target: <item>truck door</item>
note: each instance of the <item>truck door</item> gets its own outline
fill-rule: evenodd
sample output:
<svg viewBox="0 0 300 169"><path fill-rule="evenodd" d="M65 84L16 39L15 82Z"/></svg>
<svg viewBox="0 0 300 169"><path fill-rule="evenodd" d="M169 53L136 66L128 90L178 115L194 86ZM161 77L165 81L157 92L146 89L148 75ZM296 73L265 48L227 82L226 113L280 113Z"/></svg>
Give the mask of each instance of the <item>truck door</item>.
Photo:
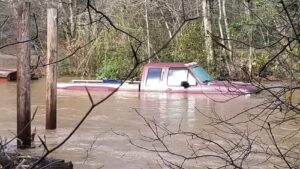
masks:
<svg viewBox="0 0 300 169"><path fill-rule="evenodd" d="M162 86L160 85L162 85L163 77L163 68L149 68L148 71L145 84L145 89L150 90L162 90Z"/></svg>
<svg viewBox="0 0 300 169"><path fill-rule="evenodd" d="M167 84L169 92L170 91L175 91L173 92L179 91L177 92L183 91L190 90L188 89L196 87L197 83L195 78L193 76L188 70L187 68L179 68L175 67L177 68L169 68L167 79ZM186 88L186 89L182 86L182 82L188 82L188 83L190 87Z"/></svg>

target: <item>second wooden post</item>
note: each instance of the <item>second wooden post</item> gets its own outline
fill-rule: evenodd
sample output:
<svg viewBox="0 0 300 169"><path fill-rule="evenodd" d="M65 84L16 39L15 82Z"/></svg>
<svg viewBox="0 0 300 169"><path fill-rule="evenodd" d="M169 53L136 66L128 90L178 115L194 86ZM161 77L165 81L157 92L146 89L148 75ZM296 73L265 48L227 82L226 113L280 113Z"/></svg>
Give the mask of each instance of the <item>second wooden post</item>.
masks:
<svg viewBox="0 0 300 169"><path fill-rule="evenodd" d="M58 41L57 34L57 9L53 8L49 8L47 12L47 58L46 79L46 92L47 90L46 97L46 129L56 129L57 123L57 93L56 89L57 79L57 64L55 63L57 60L57 50L58 46L57 41Z"/></svg>

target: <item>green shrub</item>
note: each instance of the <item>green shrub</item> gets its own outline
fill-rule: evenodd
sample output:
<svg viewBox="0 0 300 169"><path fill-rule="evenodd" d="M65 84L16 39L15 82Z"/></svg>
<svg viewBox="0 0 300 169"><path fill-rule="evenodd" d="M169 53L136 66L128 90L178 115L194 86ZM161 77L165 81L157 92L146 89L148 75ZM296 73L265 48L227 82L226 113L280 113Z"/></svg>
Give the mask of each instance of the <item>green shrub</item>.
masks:
<svg viewBox="0 0 300 169"><path fill-rule="evenodd" d="M254 60L253 61L253 71L257 73L259 73L264 65L270 60L270 56L268 54L264 53L256 53L256 56ZM277 71L278 67L278 65L276 61L276 60L268 64L266 68L263 73L266 74L272 74Z"/></svg>
<svg viewBox="0 0 300 169"><path fill-rule="evenodd" d="M96 75L97 79L109 79L114 80L123 79L129 74L130 68L130 64L128 59L123 58L119 56L117 56L105 60L97 71Z"/></svg>
<svg viewBox="0 0 300 169"><path fill-rule="evenodd" d="M188 24L187 25L178 36L173 43L160 54L161 56L161 61L176 62L182 62L186 63L191 62L197 62L202 66L206 68L206 53L204 44L205 44L204 36L199 19Z"/></svg>

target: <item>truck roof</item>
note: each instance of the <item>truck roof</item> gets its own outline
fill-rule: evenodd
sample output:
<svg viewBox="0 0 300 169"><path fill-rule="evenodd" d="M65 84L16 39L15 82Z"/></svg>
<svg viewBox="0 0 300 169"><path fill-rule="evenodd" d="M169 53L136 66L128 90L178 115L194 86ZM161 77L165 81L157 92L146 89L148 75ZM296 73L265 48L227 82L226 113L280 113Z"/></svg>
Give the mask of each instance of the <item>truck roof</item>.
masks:
<svg viewBox="0 0 300 169"><path fill-rule="evenodd" d="M190 63L186 64L184 63L168 62L163 63L163 62L161 63L149 63L144 66L145 67L188 67L192 65L196 65L196 63Z"/></svg>

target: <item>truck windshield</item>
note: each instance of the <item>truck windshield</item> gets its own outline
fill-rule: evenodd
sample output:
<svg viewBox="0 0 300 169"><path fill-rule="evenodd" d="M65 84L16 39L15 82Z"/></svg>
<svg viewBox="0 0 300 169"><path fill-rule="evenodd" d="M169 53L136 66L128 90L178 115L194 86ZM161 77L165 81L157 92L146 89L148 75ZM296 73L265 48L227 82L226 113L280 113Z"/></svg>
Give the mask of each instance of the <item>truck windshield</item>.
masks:
<svg viewBox="0 0 300 169"><path fill-rule="evenodd" d="M196 66L191 69L193 73L196 77L196 78L202 82L206 83L212 81L213 81L213 79L203 68L199 66Z"/></svg>

